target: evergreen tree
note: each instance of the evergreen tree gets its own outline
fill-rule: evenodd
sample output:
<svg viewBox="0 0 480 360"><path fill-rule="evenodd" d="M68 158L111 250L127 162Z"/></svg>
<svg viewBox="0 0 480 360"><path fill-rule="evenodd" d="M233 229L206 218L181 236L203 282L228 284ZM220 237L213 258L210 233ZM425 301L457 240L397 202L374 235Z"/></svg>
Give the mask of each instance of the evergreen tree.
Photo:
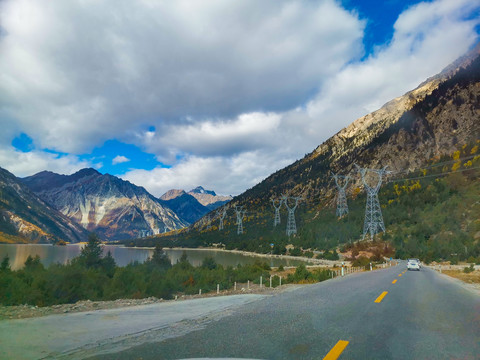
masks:
<svg viewBox="0 0 480 360"><path fill-rule="evenodd" d="M100 240L95 233L90 233L88 237L88 241L87 245L83 248L79 257L80 262L84 264L87 268L98 267L101 265L102 261L101 255L102 253L102 249L100 245Z"/></svg>
<svg viewBox="0 0 480 360"><path fill-rule="evenodd" d="M161 269L166 270L170 268L171 264L170 260L166 254L163 250L161 246L157 244L155 247L153 255L151 259L151 262Z"/></svg>
<svg viewBox="0 0 480 360"><path fill-rule="evenodd" d="M0 272L7 272L11 270L10 265L9 261L10 261L8 254L7 254L2 261L0 265Z"/></svg>

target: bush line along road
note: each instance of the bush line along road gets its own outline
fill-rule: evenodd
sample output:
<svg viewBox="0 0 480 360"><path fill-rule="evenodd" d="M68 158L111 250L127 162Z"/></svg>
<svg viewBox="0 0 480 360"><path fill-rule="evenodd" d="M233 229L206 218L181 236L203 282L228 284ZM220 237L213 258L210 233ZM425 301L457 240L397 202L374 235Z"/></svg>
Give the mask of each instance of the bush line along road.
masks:
<svg viewBox="0 0 480 360"><path fill-rule="evenodd" d="M300 286L273 296L243 295L163 303L124 309L116 309L74 314L58 315L34 319L0 321L0 357L7 358L12 354L23 354L25 359L42 358L140 359L171 359L201 357L236 357L265 359L404 359L406 355L413 359L476 359L480 350L480 297L449 278L425 267L419 272L407 272L404 261L399 266L386 268L379 271L357 273L311 285Z"/></svg>

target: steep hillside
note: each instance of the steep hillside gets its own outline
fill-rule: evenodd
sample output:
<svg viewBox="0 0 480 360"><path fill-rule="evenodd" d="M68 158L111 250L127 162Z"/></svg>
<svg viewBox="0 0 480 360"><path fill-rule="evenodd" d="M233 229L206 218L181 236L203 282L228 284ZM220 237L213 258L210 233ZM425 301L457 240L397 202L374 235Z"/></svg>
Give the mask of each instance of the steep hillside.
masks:
<svg viewBox="0 0 480 360"><path fill-rule="evenodd" d="M203 220L196 223L189 231L171 238L177 244L190 244L203 245L222 242L228 247L263 252L272 251L270 244L274 244L273 252L281 252L288 243L305 248L328 249L343 243L361 239L366 199L360 177L354 165L377 169L387 166L392 173L380 194L388 236L395 240L400 250L405 248L395 235L413 236L402 231L407 228L416 229L417 219L436 216L431 207L454 208L462 198L474 210L461 212L466 217L457 219L460 225L442 226L436 221L420 242L411 240L410 244L417 243L425 254L447 234L451 234L451 240L468 248L462 254L475 256L478 246L476 228L479 215L474 204L480 201L478 189L478 141L480 137L480 46L443 72L426 81L416 89L388 103L380 109L359 119L335 135L302 159L270 176L262 182L234 199L225 207L228 211L224 231L217 231L218 219L214 219L213 226L208 232ZM282 224L273 229L273 208L270 200L279 198L283 194L303 197L295 214L298 234L287 238L285 233L286 209L282 207ZM350 212L347 217L337 221L335 214L336 189L331 177L332 172L352 175L352 180L347 190ZM403 194L399 203L395 197L397 192L392 181L407 188L420 186L418 197L433 198L431 202L409 202L409 195ZM244 234L237 235L236 218L233 208L238 205L243 206L247 213L244 219ZM449 256L449 247L445 246L434 256ZM409 184L408 179L425 176L418 185ZM444 171L418 171L427 165ZM390 217L396 210L403 221ZM411 246L403 253L412 253L415 246ZM463 187L454 185L458 176ZM168 236L157 240L168 244ZM442 192L442 197L433 196L434 191ZM468 169L459 161L465 159ZM415 203L416 210L410 207Z"/></svg>
<svg viewBox="0 0 480 360"><path fill-rule="evenodd" d="M19 243L53 243L61 240L71 242L85 241L88 233L80 226L69 219L36 196L34 193L17 178L6 170L0 167L0 242Z"/></svg>
<svg viewBox="0 0 480 360"><path fill-rule="evenodd" d="M151 233L156 234L184 227L188 224L177 216L165 203L149 194L143 187L139 187L109 174L103 175L93 169L84 169L72 175L61 175L50 172L42 172L23 179L24 183L30 187L39 197L53 206L69 218L80 224L89 231L95 231L102 237L109 240L117 240L139 236L140 233Z"/></svg>
<svg viewBox="0 0 480 360"><path fill-rule="evenodd" d="M195 222L201 218L210 211L207 207L202 205L196 198L191 195L184 192L182 195L174 197L169 200L166 200L165 203L177 214L183 219L191 224Z"/></svg>

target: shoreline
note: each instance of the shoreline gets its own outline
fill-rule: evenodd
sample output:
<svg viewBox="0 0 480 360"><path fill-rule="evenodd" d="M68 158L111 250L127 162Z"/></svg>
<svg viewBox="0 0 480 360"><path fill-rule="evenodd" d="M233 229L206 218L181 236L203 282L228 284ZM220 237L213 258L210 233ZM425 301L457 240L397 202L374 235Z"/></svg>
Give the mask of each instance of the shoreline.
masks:
<svg viewBox="0 0 480 360"><path fill-rule="evenodd" d="M305 257L296 256L288 255L267 254L244 251L245 250L230 250L217 248L201 247L197 248L175 247L164 247L163 250L171 250L206 251L214 251L231 253L251 257L273 258L280 259L291 260L295 260L302 261L308 264L318 266L332 267L339 264L343 261L345 265L349 266L351 261L340 260L342 259L336 260L317 259ZM153 247L129 247L132 248L143 249L147 249L151 250L156 249Z"/></svg>

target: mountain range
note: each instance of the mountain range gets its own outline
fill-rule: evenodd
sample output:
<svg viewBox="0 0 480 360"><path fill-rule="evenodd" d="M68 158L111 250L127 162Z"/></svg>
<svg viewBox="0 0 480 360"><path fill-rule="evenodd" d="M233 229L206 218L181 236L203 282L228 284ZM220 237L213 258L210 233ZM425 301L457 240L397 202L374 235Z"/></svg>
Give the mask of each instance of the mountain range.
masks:
<svg viewBox="0 0 480 360"><path fill-rule="evenodd" d="M185 190L173 189L168 191L159 198L164 200L170 208L174 210L177 214L190 223L194 223L208 213L229 202L233 198L230 196L224 196L218 195L213 191L204 189L201 185L187 192L183 191Z"/></svg>
<svg viewBox="0 0 480 360"><path fill-rule="evenodd" d="M178 229L187 226L188 222L182 219L161 200L154 197L143 188L108 174L104 175L93 169L83 169L72 175L62 175L46 171L21 179L37 196L54 207L63 214L80 225L87 230L96 232L100 237L110 240L118 240L156 234Z"/></svg>
<svg viewBox="0 0 480 360"><path fill-rule="evenodd" d="M88 232L81 226L67 217L33 193L23 182L5 169L0 168L0 238L1 242L23 243L29 242L34 243L54 243L62 240L72 242L76 242L85 240Z"/></svg>

